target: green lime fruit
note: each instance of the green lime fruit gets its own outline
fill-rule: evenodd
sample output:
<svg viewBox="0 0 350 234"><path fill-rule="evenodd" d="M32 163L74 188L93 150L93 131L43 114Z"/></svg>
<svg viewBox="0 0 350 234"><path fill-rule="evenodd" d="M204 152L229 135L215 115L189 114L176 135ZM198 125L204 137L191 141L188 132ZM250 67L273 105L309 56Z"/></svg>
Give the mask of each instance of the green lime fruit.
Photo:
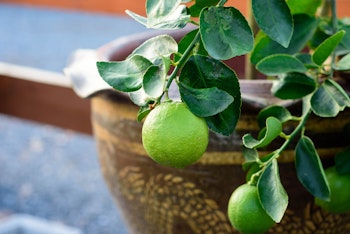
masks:
<svg viewBox="0 0 350 234"><path fill-rule="evenodd" d="M275 223L262 206L258 196L258 190L256 186L248 184L243 184L236 189L232 194L229 201L228 206L228 216L231 223L234 228L240 232L244 234L259 234L264 233L272 227Z"/></svg>
<svg viewBox="0 0 350 234"><path fill-rule="evenodd" d="M315 203L324 209L332 213L344 213L350 211L350 174L341 175L337 172L334 166L325 170L325 174L329 185L330 191L330 201L323 200L319 198L315 198Z"/></svg>
<svg viewBox="0 0 350 234"><path fill-rule="evenodd" d="M172 102L164 102L155 107L146 118L142 130L142 140L145 150L152 159L160 164L177 168L183 168L197 161L204 153L207 147L209 139L209 131L205 120L193 114L184 102Z"/></svg>

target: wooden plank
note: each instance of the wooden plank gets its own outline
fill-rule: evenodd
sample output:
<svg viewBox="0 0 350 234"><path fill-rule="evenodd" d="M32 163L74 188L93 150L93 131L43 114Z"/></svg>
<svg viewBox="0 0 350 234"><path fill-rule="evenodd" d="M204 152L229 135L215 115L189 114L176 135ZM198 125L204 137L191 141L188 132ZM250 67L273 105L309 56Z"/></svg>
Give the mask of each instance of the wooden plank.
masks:
<svg viewBox="0 0 350 234"><path fill-rule="evenodd" d="M67 88L71 87L71 83L70 80L61 73L48 71L47 70L39 69L31 67L24 66L12 64L10 63L0 62L0 74L7 77L11 77L19 79L25 80L52 85L64 87L68 87Z"/></svg>
<svg viewBox="0 0 350 234"><path fill-rule="evenodd" d="M34 80L28 79L28 75L24 79L17 75L22 73L18 72L16 76L13 72L11 76L8 74L0 74L0 112L6 114L39 122L53 125L64 128L70 129L84 133L92 134L92 131L90 121L90 100L81 98L76 95L72 89L63 82L60 84L47 82L49 78L44 81ZM56 74L57 78L61 75ZM63 75L60 77L63 79Z"/></svg>

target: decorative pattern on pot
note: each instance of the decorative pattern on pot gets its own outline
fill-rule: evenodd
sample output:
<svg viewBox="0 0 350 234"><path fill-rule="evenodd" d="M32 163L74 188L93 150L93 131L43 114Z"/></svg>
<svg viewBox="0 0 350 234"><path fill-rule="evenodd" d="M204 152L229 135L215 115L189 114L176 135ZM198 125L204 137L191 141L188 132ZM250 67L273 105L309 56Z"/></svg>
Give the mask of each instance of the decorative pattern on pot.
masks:
<svg viewBox="0 0 350 234"><path fill-rule="evenodd" d="M227 203L230 195L234 189L245 181L245 175L241 168L242 157L240 149L239 132L252 131L257 128L252 120L255 115L247 110L238 125L236 133L229 137L220 137L214 134L210 136L208 151L198 163L184 169L176 169L162 166L153 162L147 155L142 146L141 137L142 123L135 121L135 113L137 109L125 97L108 92L97 96L92 99L92 117L94 131L98 146L101 168L106 181L117 203L122 210L125 219L132 233L239 233L232 229L227 217ZM322 210L314 205L312 196L307 193L296 179L293 162L291 161L293 152L289 150L281 159L281 174L282 182L291 198L288 209L281 223L273 227L269 233L299 233L326 233L330 230L340 233L350 232L350 215L333 215ZM337 151L341 144L340 142L336 148L329 148L322 150L323 158ZM340 120L339 126L334 126L333 129L340 129L345 123ZM345 114L344 121L349 120L349 113Z"/></svg>

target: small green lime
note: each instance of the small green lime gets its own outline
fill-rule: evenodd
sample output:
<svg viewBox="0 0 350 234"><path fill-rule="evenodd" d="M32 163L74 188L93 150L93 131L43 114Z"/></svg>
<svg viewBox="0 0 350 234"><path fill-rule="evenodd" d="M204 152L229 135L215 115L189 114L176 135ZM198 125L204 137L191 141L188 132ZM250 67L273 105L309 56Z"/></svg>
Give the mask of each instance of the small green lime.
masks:
<svg viewBox="0 0 350 234"><path fill-rule="evenodd" d="M208 144L209 131L206 123L204 119L196 116L189 110L185 103L181 102L164 102L157 106L147 116L142 129L142 139L144 147L149 156L155 161L161 164L178 168L182 168L191 164L198 160L204 153Z"/></svg>
<svg viewBox="0 0 350 234"><path fill-rule="evenodd" d="M251 185L247 184L243 184L236 189L232 194L229 201L228 208L228 216L231 223L234 228L240 232L244 234L260 234L265 232L272 227L275 223L272 219L267 213L262 206L259 199L258 194L258 190L256 186Z"/></svg>
<svg viewBox="0 0 350 234"><path fill-rule="evenodd" d="M330 201L322 200L318 198L315 198L315 203L320 206L324 209L332 213L344 213L350 211L350 174L341 175L337 172L334 166L325 170L326 177L330 188Z"/></svg>

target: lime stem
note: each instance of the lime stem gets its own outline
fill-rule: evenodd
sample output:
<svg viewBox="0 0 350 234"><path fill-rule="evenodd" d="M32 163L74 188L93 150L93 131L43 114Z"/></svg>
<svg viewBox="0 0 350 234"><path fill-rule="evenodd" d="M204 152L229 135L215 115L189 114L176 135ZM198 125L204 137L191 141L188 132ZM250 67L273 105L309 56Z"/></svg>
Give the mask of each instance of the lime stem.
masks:
<svg viewBox="0 0 350 234"><path fill-rule="evenodd" d="M200 32L199 34L199 30L196 35L181 57L179 61L176 63L178 64L174 69L172 73L170 74L169 78L165 87L166 90L168 90L172 82L177 75L180 70L188 59L192 51L196 44L199 40Z"/></svg>
<svg viewBox="0 0 350 234"><path fill-rule="evenodd" d="M198 42L200 37L200 32L198 31L194 38L181 57L177 63L172 73L171 73L165 86L163 94L158 98L157 102L159 102L162 98L165 93L167 95L169 88L171 84L176 77L178 73L182 68L189 58L194 48ZM217 6L223 6L227 1L228 0L220 0ZM194 22L192 22L196 25L200 25L198 23Z"/></svg>
<svg viewBox="0 0 350 234"><path fill-rule="evenodd" d="M274 151L273 155L270 159L263 163L265 166L269 165L272 161L273 159L277 159L281 154L295 138L301 132L303 132L304 128L309 117L311 113L311 108L308 108L305 112L301 118L300 122L290 135L288 135L288 139L287 137L285 141L281 146L281 147Z"/></svg>
<svg viewBox="0 0 350 234"><path fill-rule="evenodd" d="M170 86L173 81L176 77L178 73L182 68L190 56L192 51L196 44L199 40L200 35L199 30L196 35L190 44L185 51L181 56L178 62L174 63L175 66L174 69L167 80L167 81L165 84L162 95L157 99L155 103L159 103L161 99L162 99L165 94L165 99L169 99L168 92Z"/></svg>

